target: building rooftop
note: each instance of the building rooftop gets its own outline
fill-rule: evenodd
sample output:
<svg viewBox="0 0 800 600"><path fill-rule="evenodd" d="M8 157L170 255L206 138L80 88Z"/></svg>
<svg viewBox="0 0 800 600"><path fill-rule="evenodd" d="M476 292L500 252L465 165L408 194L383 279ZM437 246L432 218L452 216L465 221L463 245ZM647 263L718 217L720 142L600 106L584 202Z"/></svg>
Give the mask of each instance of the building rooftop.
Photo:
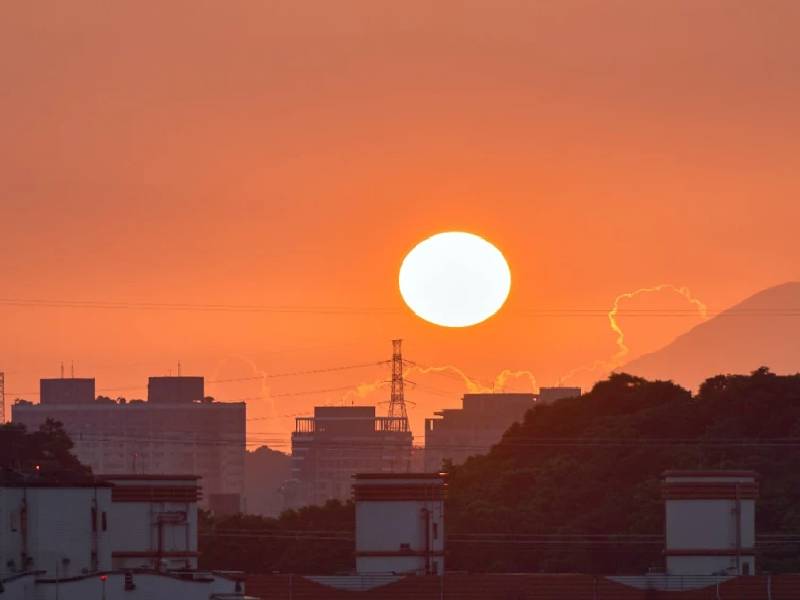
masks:
<svg viewBox="0 0 800 600"><path fill-rule="evenodd" d="M99 474L95 477L99 479L105 479L113 481L117 480L122 481L196 481L203 477L199 475L189 474L177 474L173 475L169 474Z"/></svg>
<svg viewBox="0 0 800 600"><path fill-rule="evenodd" d="M293 594L294 598L379 600L402 600L410 598L421 600L437 600L443 597L464 600L484 600L498 598L525 598L547 600L641 600L645 598L653 600L701 600L719 598L737 600L768 598L775 600L793 600L800 597L800 574L729 577L699 577L681 576L669 578L665 575L620 577L580 574L477 573L446 573L444 578L437 576L362 576L319 577L282 574L270 575L248 575L246 579L246 591L265 600L281 600Z"/></svg>
<svg viewBox="0 0 800 600"><path fill-rule="evenodd" d="M410 479L432 480L445 479L447 475L446 473L427 473L400 472L396 473L357 473L353 475L353 478L357 480L372 480L395 479L401 480Z"/></svg>

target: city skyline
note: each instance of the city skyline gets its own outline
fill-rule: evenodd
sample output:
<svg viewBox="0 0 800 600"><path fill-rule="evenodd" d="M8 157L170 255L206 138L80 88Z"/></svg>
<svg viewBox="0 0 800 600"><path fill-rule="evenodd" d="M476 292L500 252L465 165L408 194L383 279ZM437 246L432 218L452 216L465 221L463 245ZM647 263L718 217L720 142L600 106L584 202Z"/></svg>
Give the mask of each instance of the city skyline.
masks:
<svg viewBox="0 0 800 600"><path fill-rule="evenodd" d="M358 1L317 5L195 4L189 12L172 2L160 8L86 0L79 8L14 5L3 11L1 66L15 80L2 99L3 130L0 271L4 272L1 349L9 392L35 390L38 377L57 375L62 360L110 388L142 384L146 376L184 369L216 380L388 359L385 346L393 337L406 339L408 357L427 365L452 364L488 383L504 370L531 372L546 385L554 385L571 370L613 357L618 347L606 316L618 295L664 283L686 288L715 312L772 285L800 279L795 232L800 85L793 46L797 4L785 0L758 12L748 3L656 3L646 7L596 2L464 4L456 11L421 1L400 10ZM396 276L404 255L423 238L448 229L470 231L487 238L506 254L515 284L503 312L470 332L446 331L419 321L402 305ZM696 311L676 317L622 319L632 356L655 350L702 320ZM297 312L33 307L17 300L150 304L290 307ZM367 377L314 379L271 385L274 394L374 382L378 374ZM629 309L692 309L681 295L646 293L624 303ZM274 398L276 415L343 400L331 393L300 401ZM209 389L223 400L266 396L258 383ZM418 390L415 397L426 412L441 407L435 396ZM271 401L252 401L251 416L270 417ZM531 390L524 376L509 384L514 391ZM592 317L546 312L591 309ZM566 381L587 388L596 374ZM312 307L337 307L332 315Z"/></svg>

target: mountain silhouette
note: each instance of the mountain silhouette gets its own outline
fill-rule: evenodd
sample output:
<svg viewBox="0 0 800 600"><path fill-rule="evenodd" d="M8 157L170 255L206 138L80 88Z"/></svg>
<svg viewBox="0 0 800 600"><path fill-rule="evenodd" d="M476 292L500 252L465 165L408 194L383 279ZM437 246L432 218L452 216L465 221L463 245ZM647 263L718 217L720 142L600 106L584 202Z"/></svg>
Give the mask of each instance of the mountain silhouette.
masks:
<svg viewBox="0 0 800 600"><path fill-rule="evenodd" d="M660 350L636 358L617 370L652 379L668 379L694 390L707 378L716 374L749 373L762 366L780 374L800 372L800 282L790 282L763 290L691 329Z"/></svg>

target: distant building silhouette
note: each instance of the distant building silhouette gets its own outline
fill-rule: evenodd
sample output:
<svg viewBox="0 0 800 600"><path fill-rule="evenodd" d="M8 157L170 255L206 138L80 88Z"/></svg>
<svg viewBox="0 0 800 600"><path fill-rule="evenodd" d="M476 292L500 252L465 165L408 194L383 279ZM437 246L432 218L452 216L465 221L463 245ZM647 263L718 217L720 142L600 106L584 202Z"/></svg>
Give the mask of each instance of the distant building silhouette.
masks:
<svg viewBox="0 0 800 600"><path fill-rule="evenodd" d="M90 399L88 386L94 394L94 380L64 379L42 380L42 403L18 402L12 408L12 421L26 425L29 430L36 429L49 418L61 422L75 444L74 452L80 461L90 466L95 473L116 474L144 473L153 474L185 473L202 476L204 491L203 506L226 513L242 510L241 501L244 490L244 467L246 403L223 403L204 398L203 377L157 377L150 380L148 401L119 401Z"/></svg>
<svg viewBox="0 0 800 600"><path fill-rule="evenodd" d="M431 472L439 471L446 459L459 465L470 456L487 453L491 447L499 442L503 434L513 423L521 420L527 411L537 403L550 403L565 397L580 396L581 388L565 387L542 388L539 395L531 393L496 393L464 394L461 409L447 409L434 413L436 417L425 419L425 470Z"/></svg>
<svg viewBox="0 0 800 600"><path fill-rule="evenodd" d="M95 401L95 380L92 378L58 378L54 379L40 379L40 402L43 404L89 404Z"/></svg>
<svg viewBox="0 0 800 600"><path fill-rule="evenodd" d="M537 403L548 404L564 398L577 397L581 395L581 387L541 387L537 396Z"/></svg>
<svg viewBox="0 0 800 600"><path fill-rule="evenodd" d="M204 399L204 378L195 376L163 376L161 377L150 377L148 381L148 402L154 403L187 404Z"/></svg>
<svg viewBox="0 0 800 600"><path fill-rule="evenodd" d="M375 406L325 407L315 407L314 417L301 417L296 419L296 428L292 435L292 478L284 487L287 508L311 504L321 504L330 499L348 500L351 494L352 476L358 472L373 472L382 473L405 472L410 469L412 444L412 435L406 418L375 417Z"/></svg>

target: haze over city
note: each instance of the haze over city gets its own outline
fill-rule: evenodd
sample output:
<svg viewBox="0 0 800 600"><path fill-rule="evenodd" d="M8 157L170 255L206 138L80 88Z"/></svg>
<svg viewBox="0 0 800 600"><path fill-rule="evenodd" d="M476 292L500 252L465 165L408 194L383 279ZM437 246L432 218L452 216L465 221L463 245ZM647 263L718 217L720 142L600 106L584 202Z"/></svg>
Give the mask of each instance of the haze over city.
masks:
<svg viewBox="0 0 800 600"><path fill-rule="evenodd" d="M147 401L150 376L203 376L203 393L221 403L246 403L245 448L292 452L292 432L319 407L374 406L378 418L391 414L393 340L402 339L404 396L414 448L425 445L426 420L442 409L461 409L464 394L527 393L555 386L612 397L613 372L673 382L700 398L705 378L768 369L775 375L794 375L800 367L800 246L797 242L800 154L800 3L789 0L759 2L703 0L424 1L322 0L114 2L79 0L59 3L9 3L0 9L0 286L0 371L4 377L6 422L16 400L40 402L40 379L95 378L97 396ZM450 231L478 235L487 254L463 241L413 261L410 252L432 237ZM269 495L263 513L276 518L283 506ZM454 296L436 305L442 289Z"/></svg>
<svg viewBox="0 0 800 600"><path fill-rule="evenodd" d="M259 4L170 3L156 6L84 2L40 9L23 3L3 9L2 68L15 82L4 93L2 272L4 302L2 344L9 391L31 399L40 375L56 376L62 360L104 388L145 387L145 376L183 369L214 380L388 360L388 339L404 337L409 358L425 365L453 364L488 384L503 369L531 371L544 384L553 384L572 369L611 357L617 348L605 314L618 294L664 283L686 288L717 312L764 288L800 277L795 239L798 75L793 28L798 7L793 2L771 2L767 11L745 3L551 3L407 3L401 8L365 2ZM396 283L401 258L420 240L442 230L466 230L485 236L505 253L514 274L514 287L504 310L485 324L465 331L444 330L420 321L403 306ZM251 397L250 417L271 417L350 399L345 391L270 399L273 394L342 387L387 378L386 373L350 371L345 374L208 386L217 399ZM633 356L659 348L701 321L683 298L667 292L641 295L622 308L666 310L668 316L620 319ZM430 389L458 390L443 377L420 377L414 414L453 403ZM33 307L30 301L133 303L132 309ZM219 310L135 308L145 304L222 305ZM275 420L258 431L286 432L290 420ZM531 390L527 376L508 381L507 390ZM588 385L604 373L581 373L571 383ZM286 307L292 311L235 310L241 306ZM134 388L110 394L137 397Z"/></svg>

